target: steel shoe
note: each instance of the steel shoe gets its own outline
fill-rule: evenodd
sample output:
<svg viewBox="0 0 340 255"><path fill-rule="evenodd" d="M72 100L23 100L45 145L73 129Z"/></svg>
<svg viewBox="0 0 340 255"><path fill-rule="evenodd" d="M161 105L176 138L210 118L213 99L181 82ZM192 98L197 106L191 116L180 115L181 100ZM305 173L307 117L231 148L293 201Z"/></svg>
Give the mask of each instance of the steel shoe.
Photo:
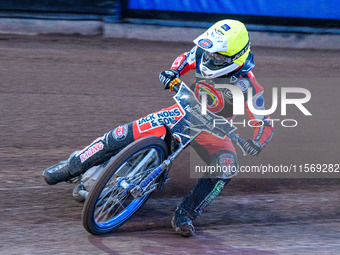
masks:
<svg viewBox="0 0 340 255"><path fill-rule="evenodd" d="M61 162L46 169L44 171L42 175L47 184L52 185L56 184L60 182L69 180L74 177L70 174L68 165L67 161L61 161Z"/></svg>

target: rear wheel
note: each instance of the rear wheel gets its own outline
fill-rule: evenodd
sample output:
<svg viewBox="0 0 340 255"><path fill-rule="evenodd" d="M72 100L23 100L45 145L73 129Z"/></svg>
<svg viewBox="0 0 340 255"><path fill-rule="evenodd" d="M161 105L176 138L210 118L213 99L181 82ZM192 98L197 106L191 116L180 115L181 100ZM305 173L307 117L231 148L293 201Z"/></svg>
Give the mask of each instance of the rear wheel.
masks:
<svg viewBox="0 0 340 255"><path fill-rule="evenodd" d="M149 173L157 167L167 158L168 154L166 143L160 137L145 137L132 143L115 156L114 160L108 164L90 192L86 200L83 208L82 217L83 224L86 230L94 235L107 233L117 228L127 221L146 201L150 195L149 194L137 199L132 196L129 191L131 187L137 186Z"/></svg>

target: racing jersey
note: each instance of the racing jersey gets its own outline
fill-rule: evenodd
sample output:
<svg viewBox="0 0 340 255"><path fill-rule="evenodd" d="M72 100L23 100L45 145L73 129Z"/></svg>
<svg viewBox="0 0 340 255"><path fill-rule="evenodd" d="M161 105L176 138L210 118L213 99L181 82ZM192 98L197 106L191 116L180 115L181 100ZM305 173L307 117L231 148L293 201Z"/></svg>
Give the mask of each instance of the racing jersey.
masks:
<svg viewBox="0 0 340 255"><path fill-rule="evenodd" d="M257 82L254 75L251 70L255 66L253 54L250 52L244 64L236 70L226 75L213 79L206 79L201 75L200 65L204 51L204 50L197 46L194 46L190 52L183 53L176 58L171 67L171 69L178 73L181 76L194 69L196 73L196 82L191 87L199 101L201 101L201 94L207 94L207 109L216 114L225 117L228 121L232 120L235 116L233 113L233 100L231 91L227 89L217 89L213 86L216 84L231 84L239 88L243 92L245 109L250 119L250 124L254 129L253 140L258 141L264 148L271 139L274 132L273 126L269 116L253 114L249 109L248 105L247 92L249 88L252 88L252 104L255 109L260 110L264 110L264 100L263 96L264 90L262 86Z"/></svg>

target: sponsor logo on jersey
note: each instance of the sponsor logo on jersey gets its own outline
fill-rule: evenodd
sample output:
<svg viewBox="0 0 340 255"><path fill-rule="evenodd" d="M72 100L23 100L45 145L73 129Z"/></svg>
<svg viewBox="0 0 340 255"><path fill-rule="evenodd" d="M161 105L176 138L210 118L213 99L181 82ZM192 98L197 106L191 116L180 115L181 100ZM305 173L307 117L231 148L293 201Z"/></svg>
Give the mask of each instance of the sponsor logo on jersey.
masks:
<svg viewBox="0 0 340 255"><path fill-rule="evenodd" d="M238 78L233 75L233 76L230 77L230 83L234 83L239 80L238 79Z"/></svg>
<svg viewBox="0 0 340 255"><path fill-rule="evenodd" d="M219 164L222 166L230 166L234 164L234 162L233 157L232 157L228 154L224 154L220 156L219 159Z"/></svg>
<svg viewBox="0 0 340 255"><path fill-rule="evenodd" d="M263 96L260 96L256 101L256 105L259 107L263 106L264 104L264 100Z"/></svg>
<svg viewBox="0 0 340 255"><path fill-rule="evenodd" d="M214 188L207 196L207 197L193 210L198 213L202 213L202 212L221 192L225 184L225 182L223 181L218 181Z"/></svg>
<svg viewBox="0 0 340 255"><path fill-rule="evenodd" d="M243 78L241 79L240 80L236 82L235 86L238 87L244 94L247 91L250 85L250 84L249 80Z"/></svg>
<svg viewBox="0 0 340 255"><path fill-rule="evenodd" d="M125 139L128 133L128 126L126 125L122 125L124 126L120 126L115 129L114 129L112 133L115 140L120 141Z"/></svg>
<svg viewBox="0 0 340 255"><path fill-rule="evenodd" d="M81 163L82 163L104 148L104 144L102 142L98 142L100 143L97 143L91 146L82 154L80 156Z"/></svg>
<svg viewBox="0 0 340 255"><path fill-rule="evenodd" d="M171 67L173 69L177 69L181 64L184 60L186 58L182 55L181 55L177 57L173 63Z"/></svg>
<svg viewBox="0 0 340 255"><path fill-rule="evenodd" d="M159 111L160 112L150 114L143 118L142 118L137 121L137 126L140 133L142 133L161 126L165 124L170 127L175 123L181 119L184 115L183 113L178 106L177 107L170 109Z"/></svg>
<svg viewBox="0 0 340 255"><path fill-rule="evenodd" d="M88 149L88 148L99 141L105 140L106 136L106 134L104 134L104 135L95 139L92 143L81 150L77 152L76 156L78 156Z"/></svg>
<svg viewBox="0 0 340 255"><path fill-rule="evenodd" d="M208 110L214 113L216 113L220 112L223 108L225 104L222 92L214 88L214 86L205 82L200 82L196 84L194 92L197 99L201 102L202 95L205 94L207 95L207 106Z"/></svg>

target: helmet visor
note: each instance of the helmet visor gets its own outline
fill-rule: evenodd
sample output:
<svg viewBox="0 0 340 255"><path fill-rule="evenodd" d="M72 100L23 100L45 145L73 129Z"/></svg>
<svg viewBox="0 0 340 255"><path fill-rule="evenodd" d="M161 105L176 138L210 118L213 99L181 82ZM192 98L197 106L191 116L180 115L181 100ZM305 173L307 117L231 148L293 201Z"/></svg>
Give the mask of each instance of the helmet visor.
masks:
<svg viewBox="0 0 340 255"><path fill-rule="evenodd" d="M230 57L217 53L218 52L211 53L207 51L205 51L203 55L203 64L207 64L215 66L218 68L224 67L232 63L232 61Z"/></svg>

